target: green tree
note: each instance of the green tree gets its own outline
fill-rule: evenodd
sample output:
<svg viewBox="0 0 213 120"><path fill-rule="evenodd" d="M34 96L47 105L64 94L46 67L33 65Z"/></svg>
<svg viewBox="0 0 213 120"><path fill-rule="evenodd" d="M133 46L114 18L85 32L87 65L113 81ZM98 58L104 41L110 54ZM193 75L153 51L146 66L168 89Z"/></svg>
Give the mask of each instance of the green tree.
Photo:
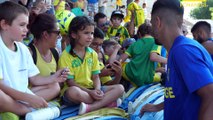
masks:
<svg viewBox="0 0 213 120"><path fill-rule="evenodd" d="M213 0L207 0L206 3L202 3L201 6L194 9L190 12L190 16L195 19L211 19L211 13L209 9L211 7L213 7Z"/></svg>

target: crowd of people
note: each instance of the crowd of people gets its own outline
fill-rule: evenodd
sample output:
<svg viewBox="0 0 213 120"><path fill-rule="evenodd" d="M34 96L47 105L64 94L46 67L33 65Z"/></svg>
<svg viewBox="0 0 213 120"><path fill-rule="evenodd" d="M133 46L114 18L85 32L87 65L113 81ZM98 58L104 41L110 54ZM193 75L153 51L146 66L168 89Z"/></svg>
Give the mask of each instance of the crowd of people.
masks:
<svg viewBox="0 0 213 120"><path fill-rule="evenodd" d="M0 116L8 115L8 113L20 116L26 116L42 109L53 107L57 108L63 105L69 106L76 105L80 105L78 114L81 115L105 107L117 107L122 103L121 96L132 87L139 87L153 83L161 83L165 88L165 98L164 102L156 105L150 104L146 104L141 110L141 114L148 111L155 112L164 109L164 120L197 119L206 120L212 118L213 104L213 96L210 94L213 89L213 43L211 33L211 25L204 21L197 22L191 29L194 38L192 39L186 37L187 32L183 24L183 19L184 9L179 0L156 0L153 6L151 14L151 20L146 19L145 2L141 7L139 4L140 0L127 1L126 12L126 16L121 9L125 7L120 0L116 1L117 6L111 14L110 19L106 16L105 9L108 0L87 0L87 4L82 0L44 0L24 0L16 1L13 0L0 2Z"/></svg>

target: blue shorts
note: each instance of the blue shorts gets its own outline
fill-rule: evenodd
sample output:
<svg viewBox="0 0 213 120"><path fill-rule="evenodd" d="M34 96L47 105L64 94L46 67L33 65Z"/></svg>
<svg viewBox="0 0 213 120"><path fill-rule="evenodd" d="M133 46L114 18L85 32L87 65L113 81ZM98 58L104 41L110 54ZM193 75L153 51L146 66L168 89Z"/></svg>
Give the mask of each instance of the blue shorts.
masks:
<svg viewBox="0 0 213 120"><path fill-rule="evenodd" d="M76 103L71 100L67 97L66 93L66 91L62 97L63 104L70 106L78 105L81 103ZM105 94L106 90L106 86L101 86L101 92L102 90Z"/></svg>

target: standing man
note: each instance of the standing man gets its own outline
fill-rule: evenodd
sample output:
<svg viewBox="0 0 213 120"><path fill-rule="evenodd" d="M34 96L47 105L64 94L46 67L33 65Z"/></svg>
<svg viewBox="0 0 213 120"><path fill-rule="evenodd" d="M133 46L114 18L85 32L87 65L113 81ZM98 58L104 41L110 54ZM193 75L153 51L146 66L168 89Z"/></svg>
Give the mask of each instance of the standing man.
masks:
<svg viewBox="0 0 213 120"><path fill-rule="evenodd" d="M165 86L165 98L164 105L162 103L164 110L164 119L167 120L211 120L213 117L213 94L212 96L213 88L213 64L210 56L206 50L202 45L195 41L185 37L183 35L181 27L183 22L183 14L184 10L179 0L158 0L154 3L151 15L151 21L155 39L156 37L156 43L163 44L168 52L168 66L167 74L168 74ZM149 111L154 110L149 107Z"/></svg>
<svg viewBox="0 0 213 120"><path fill-rule="evenodd" d="M207 51L208 51L212 58L213 60L213 41L211 39L211 26L208 22L204 21L200 21L198 22L192 27L191 31L195 40L196 40L205 47Z"/></svg>

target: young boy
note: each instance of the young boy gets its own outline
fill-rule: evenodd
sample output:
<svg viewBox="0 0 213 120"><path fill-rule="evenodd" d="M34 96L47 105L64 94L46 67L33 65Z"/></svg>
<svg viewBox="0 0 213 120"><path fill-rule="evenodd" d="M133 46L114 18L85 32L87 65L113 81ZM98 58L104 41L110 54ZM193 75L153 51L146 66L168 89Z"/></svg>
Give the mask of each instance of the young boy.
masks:
<svg viewBox="0 0 213 120"><path fill-rule="evenodd" d="M116 59L117 61L119 57L118 53L121 48L121 45L116 41L112 39L108 40L105 40L103 43L103 49L106 56L108 56L108 59L106 63L112 64Z"/></svg>
<svg viewBox="0 0 213 120"><path fill-rule="evenodd" d="M32 111L32 109L43 108L48 106L47 102L42 98L33 94L28 87L28 83L29 81L39 86L40 81L56 81L54 82L62 81L66 81L68 72L63 72L64 70L62 69L58 71L53 75L45 78L38 76L39 71L33 62L31 55L27 47L23 44L21 42L24 37L26 37L27 31L28 19L29 15L28 10L24 7L9 1L0 4L0 112L10 112L14 113L18 115L24 115L27 113Z"/></svg>
<svg viewBox="0 0 213 120"><path fill-rule="evenodd" d="M98 55L99 63L101 69L101 73L99 74L102 85L110 85L119 84L121 79L122 70L120 62L119 62L115 60L112 64L108 64L106 63L106 59L104 53L101 51L102 47L101 47L103 43L104 39L104 34L99 28L95 28L94 33L94 38L90 46L90 47L96 51ZM111 76L114 76L114 79L111 78ZM117 52L116 53L117 55Z"/></svg>
<svg viewBox="0 0 213 120"><path fill-rule="evenodd" d="M161 76L156 77L155 71L154 62L166 63L168 61L167 60L159 55L160 53L159 48L154 42L154 38L150 35L151 33L151 25L147 23L144 23L139 27L137 35L138 35L140 39L138 39L135 43L131 44L129 48L127 49L125 53L121 55L120 59L124 62L128 57L132 58L131 61L125 64L123 64L123 71L122 76L127 80L131 81L132 84L136 86L140 86L154 82L159 82L160 80L158 79L158 81L154 81L154 77L159 78Z"/></svg>
<svg viewBox="0 0 213 120"><path fill-rule="evenodd" d="M121 25L122 21L124 17L123 13L121 11L117 10L115 11L113 11L111 15L111 19L110 19L112 23L112 24L111 28L110 26L107 32L107 34L109 37L110 38L115 38L121 45L124 39L125 41L125 39L130 37L128 32L126 28Z"/></svg>

